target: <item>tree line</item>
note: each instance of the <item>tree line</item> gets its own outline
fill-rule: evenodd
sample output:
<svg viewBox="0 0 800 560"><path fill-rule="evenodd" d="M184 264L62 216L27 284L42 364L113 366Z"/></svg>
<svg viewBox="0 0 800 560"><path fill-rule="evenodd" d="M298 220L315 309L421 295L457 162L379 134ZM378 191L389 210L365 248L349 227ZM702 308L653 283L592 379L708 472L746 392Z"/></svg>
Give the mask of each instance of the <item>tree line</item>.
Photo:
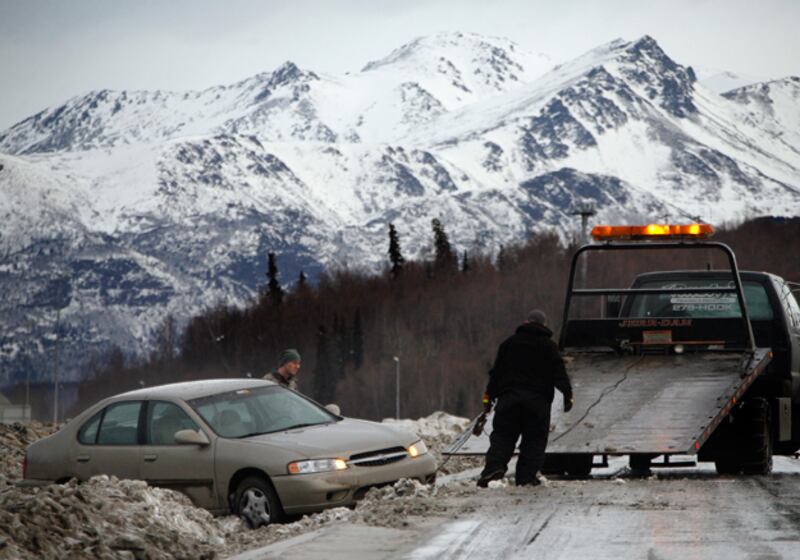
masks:
<svg viewBox="0 0 800 560"><path fill-rule="evenodd" d="M297 379L300 391L324 404L335 401L348 416L378 419L394 415L395 377L399 367L401 416L418 417L439 410L472 417L481 409L480 399L497 346L522 320L530 308L539 307L551 318L551 328L558 333L571 257L578 244L564 245L554 233L539 233L522 242L501 248L495 255L459 253L449 240L443 223L435 218L431 225L433 256L430 260L406 259L402 253L402 232L389 225L385 269L378 275L343 269L325 271L313 284L302 274L293 282L280 282L280 255L269 254L264 288L256 299L242 308L219 305L189 320L180 334L172 317L165 318L149 356L137 359L124 356L117 350L90 360L88 378L80 384L74 414L99 399L129 389L183 380L222 377L260 377L276 366L277 357L283 348L298 348L304 359ZM795 282L800 281L800 219L759 219L719 231L714 239L732 245L742 269L768 270ZM723 258L703 251L692 260L682 255L643 254L640 259L619 255L600 261L590 256L586 285L624 288L637 273L654 269L724 267Z"/></svg>

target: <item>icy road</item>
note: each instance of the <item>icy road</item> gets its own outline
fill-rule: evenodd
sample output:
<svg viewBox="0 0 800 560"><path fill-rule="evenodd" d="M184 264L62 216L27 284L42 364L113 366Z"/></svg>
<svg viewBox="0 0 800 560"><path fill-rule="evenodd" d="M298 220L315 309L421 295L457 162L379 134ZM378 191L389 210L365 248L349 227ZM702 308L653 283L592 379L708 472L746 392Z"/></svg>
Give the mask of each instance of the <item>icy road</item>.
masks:
<svg viewBox="0 0 800 560"><path fill-rule="evenodd" d="M800 460L776 457L774 475L759 477L720 477L706 464L688 469L657 470L651 478L640 479L627 477L624 458L613 461L609 468L595 472L591 481L551 480L536 488L517 488L500 482L493 488L482 490L474 488L474 471L441 479L432 514L407 517L392 527L373 527L351 523L335 524L301 536L236 556L236 560L275 559L333 560L386 559L406 558L410 560L443 559L629 559L785 559L800 558Z"/></svg>

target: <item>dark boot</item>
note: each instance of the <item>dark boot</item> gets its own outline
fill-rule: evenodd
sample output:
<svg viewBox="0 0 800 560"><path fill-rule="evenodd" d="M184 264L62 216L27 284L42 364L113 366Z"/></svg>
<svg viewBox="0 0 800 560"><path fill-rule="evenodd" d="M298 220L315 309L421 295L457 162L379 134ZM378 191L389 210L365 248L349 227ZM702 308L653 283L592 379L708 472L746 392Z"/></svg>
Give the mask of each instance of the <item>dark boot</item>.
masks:
<svg viewBox="0 0 800 560"><path fill-rule="evenodd" d="M477 487L484 488L488 487L489 482L502 479L505 475L506 469L494 469L488 472L486 470L482 473L477 482Z"/></svg>

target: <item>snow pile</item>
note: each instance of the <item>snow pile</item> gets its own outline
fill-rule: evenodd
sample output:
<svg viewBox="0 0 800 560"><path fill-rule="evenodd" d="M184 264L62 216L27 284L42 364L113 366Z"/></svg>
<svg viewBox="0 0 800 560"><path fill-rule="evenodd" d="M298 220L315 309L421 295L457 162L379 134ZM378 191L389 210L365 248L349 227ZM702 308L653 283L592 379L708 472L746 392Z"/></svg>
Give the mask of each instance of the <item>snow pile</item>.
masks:
<svg viewBox="0 0 800 560"><path fill-rule="evenodd" d="M370 490L354 509L342 508L329 509L319 513L305 516L297 522L271 525L253 530L229 531L223 554L227 555L262 546L310 532L336 523L359 523L372 526L391 527L402 527L408 525L408 517L425 515L444 511L444 508L436 503L437 489L431 485L425 485L415 480L401 479L394 484ZM221 525L233 523L234 518L230 517L225 521L220 521Z"/></svg>
<svg viewBox="0 0 800 560"><path fill-rule="evenodd" d="M409 517L440 514L446 511L439 494L463 493L474 487L472 482L441 489L406 478L388 486L371 489L354 509L337 508L306 516L294 523L276 524L250 531L236 516L214 518L207 510L193 506L189 498L177 492L148 486L145 482L98 475L82 485L73 480L66 484L37 487L17 487L25 448L32 442L53 432L54 426L32 423L0 426L0 445L2 449L0 480L0 557L33 558L89 557L98 558L216 558L290 538L336 523L357 523L386 527L407 526ZM436 456L462 432L470 421L442 412L417 420L385 421L421 435ZM452 457L447 466L454 469L476 458Z"/></svg>
<svg viewBox="0 0 800 560"><path fill-rule="evenodd" d="M114 477L98 476L81 485L74 480L66 484L41 487L16 487L4 479L0 479L0 556L18 558L56 558L75 557L108 558L215 558L219 547L226 541L224 532L208 511L192 506L188 497L173 491L150 487L143 481L119 480Z"/></svg>
<svg viewBox="0 0 800 560"><path fill-rule="evenodd" d="M385 418L382 422L415 433L423 439L440 467L439 474L451 474L480 466L484 463L482 457L452 456L442 456L442 452L448 448L467 428L470 423L469 419L452 415L441 411L437 411L428 416L415 420L406 419L398 420Z"/></svg>
<svg viewBox="0 0 800 560"><path fill-rule="evenodd" d="M32 443L55 432L58 427L51 424L45 424L38 422L22 423L16 422L12 424L0 424L0 476L12 480L22 478L22 464L27 446Z"/></svg>
<svg viewBox="0 0 800 560"><path fill-rule="evenodd" d="M399 420L390 418L384 419L383 423L389 424L393 426L416 434L423 438L434 440L441 437L454 439L461 434L470 422L469 419L452 415L441 411L436 411L428 416L420 418L416 420L404 419Z"/></svg>

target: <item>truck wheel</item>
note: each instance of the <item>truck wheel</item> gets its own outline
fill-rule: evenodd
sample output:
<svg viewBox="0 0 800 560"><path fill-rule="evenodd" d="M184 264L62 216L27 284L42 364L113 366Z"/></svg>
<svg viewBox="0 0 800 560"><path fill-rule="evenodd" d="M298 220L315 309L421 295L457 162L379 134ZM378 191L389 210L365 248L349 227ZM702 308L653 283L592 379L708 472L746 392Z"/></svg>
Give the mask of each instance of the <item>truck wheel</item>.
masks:
<svg viewBox="0 0 800 560"><path fill-rule="evenodd" d="M720 474L728 475L733 474L758 475L769 474L772 469L772 444L769 408L766 400L762 398L751 398L745 402L735 418L729 434L729 439L724 455L715 460L716 471Z"/></svg>
<svg viewBox="0 0 800 560"><path fill-rule="evenodd" d="M769 474L772 470L773 463L770 412L766 398L749 399L744 406L745 415L742 430L743 439L748 442L748 447L742 455L742 472L747 475L762 475Z"/></svg>
<svg viewBox="0 0 800 560"><path fill-rule="evenodd" d="M632 475L639 476L649 476L652 472L651 468L652 458L650 455L633 454L629 456L629 468Z"/></svg>
<svg viewBox="0 0 800 560"><path fill-rule="evenodd" d="M281 520L283 516L282 508L276 492L269 481L260 476L250 476L243 479L238 485L233 499L234 513L243 519L250 528L254 529Z"/></svg>
<svg viewBox="0 0 800 560"><path fill-rule="evenodd" d="M741 470L741 466L737 461L727 458L723 459L719 459L715 460L715 465L717 473L721 475L733 475L738 474Z"/></svg>
<svg viewBox="0 0 800 560"><path fill-rule="evenodd" d="M566 458L564 465L567 476L574 478L588 478L591 472L593 460L593 455L571 455Z"/></svg>

